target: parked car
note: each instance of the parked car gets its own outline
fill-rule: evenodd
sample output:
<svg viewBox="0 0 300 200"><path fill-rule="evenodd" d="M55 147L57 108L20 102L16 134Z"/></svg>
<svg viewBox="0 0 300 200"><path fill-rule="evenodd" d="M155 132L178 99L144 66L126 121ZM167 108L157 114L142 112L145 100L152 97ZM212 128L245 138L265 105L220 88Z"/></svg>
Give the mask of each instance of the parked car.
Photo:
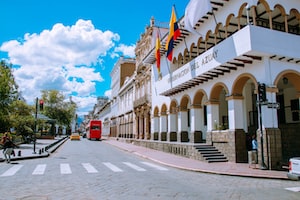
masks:
<svg viewBox="0 0 300 200"><path fill-rule="evenodd" d="M80 135L77 133L72 133L70 137L70 140L80 140Z"/></svg>
<svg viewBox="0 0 300 200"><path fill-rule="evenodd" d="M291 158L289 161L289 172L287 174L288 178L292 180L300 180L300 157L294 157L296 158Z"/></svg>

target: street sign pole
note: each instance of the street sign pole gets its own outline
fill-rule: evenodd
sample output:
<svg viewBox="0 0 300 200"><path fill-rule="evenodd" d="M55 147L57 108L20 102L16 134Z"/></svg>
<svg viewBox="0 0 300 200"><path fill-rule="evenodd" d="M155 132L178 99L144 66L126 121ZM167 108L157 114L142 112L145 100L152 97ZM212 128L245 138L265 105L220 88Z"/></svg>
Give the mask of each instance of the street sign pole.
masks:
<svg viewBox="0 0 300 200"><path fill-rule="evenodd" d="M33 137L34 141L32 142L34 142L33 149L33 154L36 154L36 139L37 125L37 120L38 106L38 97L36 97L36 103L35 118L34 133L34 139Z"/></svg>

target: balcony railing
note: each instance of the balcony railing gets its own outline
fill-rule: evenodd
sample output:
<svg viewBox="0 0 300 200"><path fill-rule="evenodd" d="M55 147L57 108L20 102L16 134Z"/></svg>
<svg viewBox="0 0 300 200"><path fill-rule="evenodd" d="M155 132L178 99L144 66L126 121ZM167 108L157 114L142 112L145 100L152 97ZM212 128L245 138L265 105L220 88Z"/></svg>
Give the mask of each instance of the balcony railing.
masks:
<svg viewBox="0 0 300 200"><path fill-rule="evenodd" d="M147 94L135 100L133 104L134 105L134 109L135 108L148 103L150 102L150 95Z"/></svg>

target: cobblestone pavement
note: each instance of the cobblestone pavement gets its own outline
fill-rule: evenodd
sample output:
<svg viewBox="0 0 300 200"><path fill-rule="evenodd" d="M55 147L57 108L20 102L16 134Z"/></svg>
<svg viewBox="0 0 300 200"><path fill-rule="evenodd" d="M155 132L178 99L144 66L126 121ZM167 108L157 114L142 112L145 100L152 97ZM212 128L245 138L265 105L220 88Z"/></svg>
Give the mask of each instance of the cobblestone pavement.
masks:
<svg viewBox="0 0 300 200"><path fill-rule="evenodd" d="M287 171L265 170L249 168L248 164L227 162L221 163L208 163L175 155L151 149L120 141L113 139L106 139L102 141L121 149L135 154L140 156L157 162L165 165L187 170L194 171L210 173L218 174L239 176L248 177L268 178L277 179L287 180ZM16 155L12 157L12 161L16 160L37 158L49 156L51 152L55 151L67 138L56 138L53 140L48 140L44 139L40 140L37 140L36 145L35 152L34 154L33 144L22 144L18 148L14 150ZM58 143L52 146L46 152L46 147L54 143ZM4 161L4 157L1 152L0 158L0 162Z"/></svg>

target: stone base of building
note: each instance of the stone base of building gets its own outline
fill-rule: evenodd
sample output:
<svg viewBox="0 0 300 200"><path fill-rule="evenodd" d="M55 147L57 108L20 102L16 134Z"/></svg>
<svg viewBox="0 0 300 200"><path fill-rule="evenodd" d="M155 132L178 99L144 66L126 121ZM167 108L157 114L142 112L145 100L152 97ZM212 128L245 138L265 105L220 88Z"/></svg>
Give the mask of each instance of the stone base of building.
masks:
<svg viewBox="0 0 300 200"><path fill-rule="evenodd" d="M247 163L248 161L248 155L246 145L246 134L244 130L242 129L236 129L234 130L217 130L209 132L207 132L206 143L207 143L214 146L227 157L230 162L243 163Z"/></svg>
<svg viewBox="0 0 300 200"><path fill-rule="evenodd" d="M260 165L260 166L264 166L271 170L274 169L278 169L278 170L282 168L282 146L281 133L280 129L276 128L266 128L263 132L263 156L262 158L261 143L261 139L259 130L257 133L258 149L258 161Z"/></svg>

